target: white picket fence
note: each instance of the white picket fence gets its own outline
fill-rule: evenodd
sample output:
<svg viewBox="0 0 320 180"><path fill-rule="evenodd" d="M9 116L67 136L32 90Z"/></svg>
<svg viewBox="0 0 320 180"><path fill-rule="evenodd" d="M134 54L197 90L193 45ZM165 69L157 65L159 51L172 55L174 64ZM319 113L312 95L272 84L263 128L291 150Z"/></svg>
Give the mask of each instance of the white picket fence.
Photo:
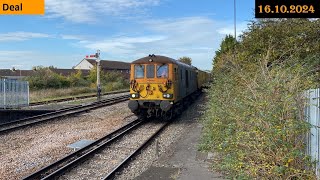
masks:
<svg viewBox="0 0 320 180"><path fill-rule="evenodd" d="M320 89L311 89L306 92L306 95L308 99L308 104L305 109L305 113L306 121L310 123L312 126L310 134L308 135L306 140L307 144L307 154L311 156L312 160L313 160L317 161L316 168L316 174L319 180L320 178Z"/></svg>
<svg viewBox="0 0 320 180"><path fill-rule="evenodd" d="M18 108L28 106L29 104L29 84L27 81L23 81L11 79L0 79L0 109L14 108Z"/></svg>

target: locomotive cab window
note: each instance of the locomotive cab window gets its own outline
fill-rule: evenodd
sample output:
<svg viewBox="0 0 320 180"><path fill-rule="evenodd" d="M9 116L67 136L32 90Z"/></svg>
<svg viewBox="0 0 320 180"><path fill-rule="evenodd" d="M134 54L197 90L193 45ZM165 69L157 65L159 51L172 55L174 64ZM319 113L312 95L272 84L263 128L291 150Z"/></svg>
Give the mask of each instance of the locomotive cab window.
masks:
<svg viewBox="0 0 320 180"><path fill-rule="evenodd" d="M144 78L144 65L135 65L134 68L135 74L135 78Z"/></svg>
<svg viewBox="0 0 320 180"><path fill-rule="evenodd" d="M168 65L166 64L162 64L164 65L157 65L157 78L168 78Z"/></svg>
<svg viewBox="0 0 320 180"><path fill-rule="evenodd" d="M155 67L152 63L152 65L147 65L147 74L146 72L147 78L154 78L155 74Z"/></svg>

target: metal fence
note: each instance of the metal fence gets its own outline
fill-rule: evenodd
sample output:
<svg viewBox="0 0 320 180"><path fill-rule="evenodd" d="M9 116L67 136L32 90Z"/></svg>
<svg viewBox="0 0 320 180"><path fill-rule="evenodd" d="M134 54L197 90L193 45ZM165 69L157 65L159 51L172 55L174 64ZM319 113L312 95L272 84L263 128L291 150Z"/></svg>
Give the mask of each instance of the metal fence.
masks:
<svg viewBox="0 0 320 180"><path fill-rule="evenodd" d="M15 108L23 107L29 105L29 84L27 81L23 81L10 79L0 79L0 109Z"/></svg>
<svg viewBox="0 0 320 180"><path fill-rule="evenodd" d="M310 133L307 137L307 154L311 156L312 160L313 160L317 161L316 166L316 174L319 180L320 176L320 88L318 89L312 89L306 92L306 95L308 99L308 104L305 109L306 121L310 123L312 126Z"/></svg>

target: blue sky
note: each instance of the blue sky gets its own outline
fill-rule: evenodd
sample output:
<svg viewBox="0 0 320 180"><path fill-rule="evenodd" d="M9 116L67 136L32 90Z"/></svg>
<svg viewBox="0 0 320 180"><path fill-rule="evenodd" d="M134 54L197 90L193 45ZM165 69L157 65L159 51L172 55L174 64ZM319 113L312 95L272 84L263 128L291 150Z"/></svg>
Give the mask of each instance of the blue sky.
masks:
<svg viewBox="0 0 320 180"><path fill-rule="evenodd" d="M227 34L233 34L233 0L114 0L45 0L46 6L46 12L44 16L14 16L0 15L0 69L16 67L18 69L30 69L36 65L48 66L52 65L59 68L71 68L82 60L86 55L91 54L100 48L102 59L115 60L120 60L129 62L149 54L159 54L168 56L176 59L183 56L191 57L195 66L201 69L211 69L212 58L222 39ZM254 16L254 0L237 0L237 22L238 34L245 29L247 24Z"/></svg>

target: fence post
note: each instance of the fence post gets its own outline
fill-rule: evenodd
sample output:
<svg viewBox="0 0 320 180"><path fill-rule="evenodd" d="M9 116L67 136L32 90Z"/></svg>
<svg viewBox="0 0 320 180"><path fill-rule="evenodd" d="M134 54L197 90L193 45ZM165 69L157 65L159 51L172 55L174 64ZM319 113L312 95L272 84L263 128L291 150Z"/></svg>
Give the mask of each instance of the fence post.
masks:
<svg viewBox="0 0 320 180"><path fill-rule="evenodd" d="M3 89L4 95L4 109L6 109L6 80L5 78L3 82L4 82L3 88L4 86L4 91Z"/></svg>
<svg viewBox="0 0 320 180"><path fill-rule="evenodd" d="M30 99L29 88L29 82L28 81L26 82L27 88L27 105L28 107L30 103Z"/></svg>
<svg viewBox="0 0 320 180"><path fill-rule="evenodd" d="M306 92L306 96L308 100L308 103L305 109L305 112L306 120L311 126L310 133L307 137L306 141L307 145L307 149L306 150L308 155L311 156L311 159L316 161L315 172L317 176L318 179L320 179L320 161L319 163L320 157L320 127L320 89L311 89L307 91Z"/></svg>

